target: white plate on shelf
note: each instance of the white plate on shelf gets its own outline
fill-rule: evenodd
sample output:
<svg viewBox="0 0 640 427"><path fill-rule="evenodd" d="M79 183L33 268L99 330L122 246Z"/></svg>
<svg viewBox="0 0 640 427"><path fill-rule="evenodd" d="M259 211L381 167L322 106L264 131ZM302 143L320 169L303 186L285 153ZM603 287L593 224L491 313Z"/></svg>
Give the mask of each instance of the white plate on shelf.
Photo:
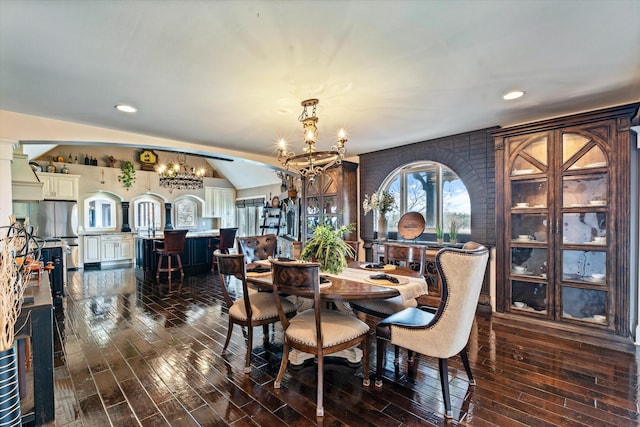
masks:
<svg viewBox="0 0 640 427"><path fill-rule="evenodd" d="M602 167L606 167L607 165L608 164L604 161L600 162L596 162L585 165L584 168L591 168Z"/></svg>
<svg viewBox="0 0 640 427"><path fill-rule="evenodd" d="M514 238L513 241L522 242L530 242L533 240L529 238L525 239L518 238Z"/></svg>
<svg viewBox="0 0 640 427"><path fill-rule="evenodd" d="M588 282L597 283L603 283L605 282L605 278L599 279L601 278L596 278L598 279L588 276L584 277L581 279Z"/></svg>
<svg viewBox="0 0 640 427"><path fill-rule="evenodd" d="M518 272L514 270L512 270L512 273L518 275L524 275L528 276L533 275L533 272L530 271Z"/></svg>
<svg viewBox="0 0 640 427"><path fill-rule="evenodd" d="M531 174L535 171L532 169L515 169L512 171L512 175L518 175Z"/></svg>
<svg viewBox="0 0 640 427"><path fill-rule="evenodd" d="M606 206L607 202L604 200L592 200L588 203L592 206Z"/></svg>

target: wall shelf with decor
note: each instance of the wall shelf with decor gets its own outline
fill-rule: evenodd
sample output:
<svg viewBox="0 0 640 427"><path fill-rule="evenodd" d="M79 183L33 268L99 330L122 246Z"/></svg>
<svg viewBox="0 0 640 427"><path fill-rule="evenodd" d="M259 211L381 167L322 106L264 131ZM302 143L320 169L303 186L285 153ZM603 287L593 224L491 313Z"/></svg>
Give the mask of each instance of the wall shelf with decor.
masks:
<svg viewBox="0 0 640 427"><path fill-rule="evenodd" d="M639 232L631 220L631 206L626 195L631 182L633 139L630 120L637 112L639 103L498 130L495 134L496 151L497 221L501 226L497 228L497 312L527 320L548 322L562 329L591 335L628 337L630 325L630 283L629 268L619 268L631 256L630 235Z"/></svg>

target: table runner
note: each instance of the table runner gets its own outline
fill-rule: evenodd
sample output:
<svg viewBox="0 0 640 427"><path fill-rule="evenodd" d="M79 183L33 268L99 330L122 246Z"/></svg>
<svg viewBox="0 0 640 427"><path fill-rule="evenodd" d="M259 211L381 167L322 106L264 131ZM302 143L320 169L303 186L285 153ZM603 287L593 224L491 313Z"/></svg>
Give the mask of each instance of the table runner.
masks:
<svg viewBox="0 0 640 427"><path fill-rule="evenodd" d="M409 283L402 285L391 285L377 284L375 285L380 286L397 289L404 302L415 298L421 295L427 294L428 288L425 279L422 277L412 277L400 275L396 276L409 280ZM370 276L379 273L357 268L347 268L337 275L322 273L322 275L326 276L372 284L366 280Z"/></svg>

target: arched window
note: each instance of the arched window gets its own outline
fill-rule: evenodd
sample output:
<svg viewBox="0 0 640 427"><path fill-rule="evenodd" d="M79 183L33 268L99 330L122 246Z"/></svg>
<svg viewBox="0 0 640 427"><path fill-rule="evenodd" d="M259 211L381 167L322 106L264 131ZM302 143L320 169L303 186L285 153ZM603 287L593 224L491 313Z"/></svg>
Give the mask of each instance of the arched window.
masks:
<svg viewBox="0 0 640 427"><path fill-rule="evenodd" d="M107 229L111 229L116 227L116 207L115 200L111 199L108 195L98 194L84 200L85 228L89 230L93 229L94 230L98 229L102 230Z"/></svg>
<svg viewBox="0 0 640 427"><path fill-rule="evenodd" d="M387 191L394 195L397 207L388 216L388 230L397 230L398 221L403 214L411 211L420 212L425 218L425 231L434 233L437 224L447 233L453 220L457 223L459 233L471 233L471 207L469 194L466 187L457 174L447 167L437 162L417 162L405 166L399 169L387 178L382 185L381 190Z"/></svg>
<svg viewBox="0 0 640 427"><path fill-rule="evenodd" d="M137 231L146 231L151 229L160 230L162 226L162 221L161 204L156 198L149 196L144 196L137 199L133 202L134 222L134 226Z"/></svg>

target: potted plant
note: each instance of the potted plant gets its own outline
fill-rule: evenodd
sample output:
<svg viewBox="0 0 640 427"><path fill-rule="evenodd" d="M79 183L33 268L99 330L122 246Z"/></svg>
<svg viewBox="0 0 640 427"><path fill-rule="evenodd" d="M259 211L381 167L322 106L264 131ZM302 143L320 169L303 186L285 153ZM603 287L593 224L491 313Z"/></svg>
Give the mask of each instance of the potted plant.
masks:
<svg viewBox="0 0 640 427"><path fill-rule="evenodd" d="M368 195L364 195L363 208L365 216L371 210L377 211L378 215L378 224L377 231L379 239L385 239L386 237L387 224L386 213L391 212L395 206L395 198L391 192L383 191L380 193L374 193L370 196Z"/></svg>
<svg viewBox="0 0 640 427"><path fill-rule="evenodd" d="M444 232L440 226L439 223L436 227L435 231L437 242L438 244L442 244L444 241Z"/></svg>
<svg viewBox="0 0 640 427"><path fill-rule="evenodd" d="M135 172L136 174L135 168L133 162L127 160L122 162L121 169L121 175L118 176L118 181L123 183L123 185L128 191L135 181Z"/></svg>
<svg viewBox="0 0 640 427"><path fill-rule="evenodd" d="M321 224L316 227L313 235L306 242L300 257L304 260L318 262L322 271L327 273L338 274L344 270L347 266L347 257L353 258L355 254L352 247L345 242L342 237L345 233L353 231L355 228L353 224L336 229L328 224Z"/></svg>
<svg viewBox="0 0 640 427"><path fill-rule="evenodd" d="M459 225L457 221L455 219L451 219L449 227L449 239L451 244L456 244L457 242L457 238Z"/></svg>
<svg viewBox="0 0 640 427"><path fill-rule="evenodd" d="M0 420L3 420L4 425L20 425L21 420L20 403L17 374L17 351L14 344L15 336L15 327L21 312L25 289L28 283L29 267L31 263L38 262L40 255L38 245L23 226L15 225L0 227L0 372Z"/></svg>

